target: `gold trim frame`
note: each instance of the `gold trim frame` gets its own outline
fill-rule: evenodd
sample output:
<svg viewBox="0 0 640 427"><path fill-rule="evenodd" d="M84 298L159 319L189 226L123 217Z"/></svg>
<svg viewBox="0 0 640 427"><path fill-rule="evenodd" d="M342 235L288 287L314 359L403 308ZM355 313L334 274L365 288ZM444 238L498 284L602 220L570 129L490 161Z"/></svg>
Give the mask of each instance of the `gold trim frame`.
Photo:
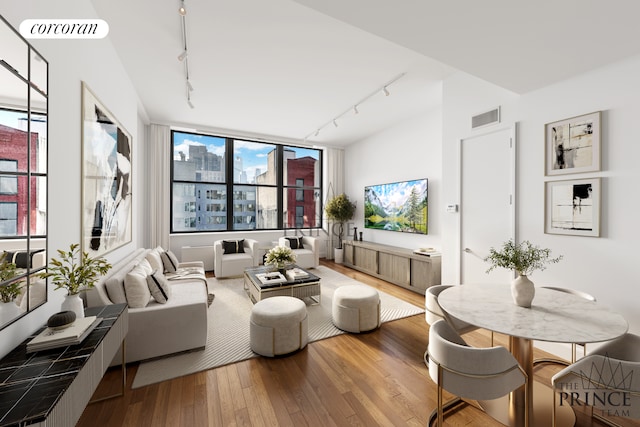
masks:
<svg viewBox="0 0 640 427"><path fill-rule="evenodd" d="M587 178L589 179L546 181L545 186L545 234L564 234L569 235L599 237L600 233L600 218L601 178Z"/></svg>
<svg viewBox="0 0 640 427"><path fill-rule="evenodd" d="M545 124L545 176L551 176L587 172L600 171L601 143L601 111L591 113L547 124Z"/></svg>
<svg viewBox="0 0 640 427"><path fill-rule="evenodd" d="M85 82L82 83L82 250L92 256L100 256L132 241L132 137L120 124L115 117L98 99Z"/></svg>

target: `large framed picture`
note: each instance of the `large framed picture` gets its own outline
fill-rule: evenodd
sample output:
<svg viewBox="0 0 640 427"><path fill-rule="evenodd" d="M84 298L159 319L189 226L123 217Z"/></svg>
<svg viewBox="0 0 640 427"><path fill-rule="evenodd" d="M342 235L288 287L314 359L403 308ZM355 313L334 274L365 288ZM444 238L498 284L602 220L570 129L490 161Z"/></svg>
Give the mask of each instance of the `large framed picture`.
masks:
<svg viewBox="0 0 640 427"><path fill-rule="evenodd" d="M551 123L545 125L545 153L546 165L545 172L547 176L599 171L600 169L601 135L601 111L596 112Z"/></svg>
<svg viewBox="0 0 640 427"><path fill-rule="evenodd" d="M545 185L546 212L545 217L545 233L600 237L600 216L601 182L600 178L590 178L574 180L547 181Z"/></svg>
<svg viewBox="0 0 640 427"><path fill-rule="evenodd" d="M92 256L100 256L132 241L132 142L130 134L122 127L113 115L98 99L85 82L82 82L82 250Z"/></svg>

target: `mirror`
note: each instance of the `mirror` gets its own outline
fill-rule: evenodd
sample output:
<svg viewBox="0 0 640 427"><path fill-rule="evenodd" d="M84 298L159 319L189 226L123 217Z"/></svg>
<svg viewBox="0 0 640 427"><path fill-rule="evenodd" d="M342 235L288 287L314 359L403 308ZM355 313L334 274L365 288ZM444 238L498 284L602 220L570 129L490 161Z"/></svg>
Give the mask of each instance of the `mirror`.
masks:
<svg viewBox="0 0 640 427"><path fill-rule="evenodd" d="M47 285L45 280L39 278L38 274L47 268L47 187L48 81L48 62L0 15L0 39L4 41L0 47L0 330L47 301Z"/></svg>

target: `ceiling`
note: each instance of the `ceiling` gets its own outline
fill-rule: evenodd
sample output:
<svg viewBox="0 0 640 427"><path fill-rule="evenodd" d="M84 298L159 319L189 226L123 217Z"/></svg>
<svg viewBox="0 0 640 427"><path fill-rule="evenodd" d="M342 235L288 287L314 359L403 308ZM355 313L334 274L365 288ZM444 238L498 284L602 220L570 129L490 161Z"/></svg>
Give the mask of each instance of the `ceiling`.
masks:
<svg viewBox="0 0 640 427"><path fill-rule="evenodd" d="M250 136L301 141L320 145L345 146L407 118L421 114L441 105L442 80L459 69L517 93L526 93L589 70L640 53L640 26L636 24L640 3L633 0L540 0L533 2L506 0L463 1L413 0L295 0L185 0L190 81L195 89L190 96L195 108L188 107L184 65L177 58L183 49L179 0L160 2L153 0L91 0L99 17L109 22L111 40L133 82L151 122L181 125L186 128L216 130ZM390 96L384 96L381 87L404 72L404 76L389 86ZM366 98L358 108L359 114L354 114L353 106Z"/></svg>

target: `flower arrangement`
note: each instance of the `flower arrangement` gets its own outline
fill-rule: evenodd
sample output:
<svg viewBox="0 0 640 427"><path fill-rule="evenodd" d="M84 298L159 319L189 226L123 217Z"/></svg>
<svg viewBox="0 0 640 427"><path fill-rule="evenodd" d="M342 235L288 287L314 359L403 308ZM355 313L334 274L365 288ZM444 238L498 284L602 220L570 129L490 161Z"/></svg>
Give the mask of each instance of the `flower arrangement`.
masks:
<svg viewBox="0 0 640 427"><path fill-rule="evenodd" d="M285 246L276 246L268 251L266 255L265 264L268 265L272 265L278 268L284 268L285 264L291 263L295 263L296 259L295 255L289 247Z"/></svg>
<svg viewBox="0 0 640 427"><path fill-rule="evenodd" d="M15 298L20 295L22 285L25 281L20 280L1 286L0 287L0 301L6 303L14 301ZM0 283L10 280L18 274L16 264L8 261L7 252L4 252L0 259Z"/></svg>
<svg viewBox="0 0 640 427"><path fill-rule="evenodd" d="M532 244L528 241L524 241L516 245L512 238L510 240L504 243L501 250L497 250L492 247L489 254L483 261L491 263L491 267L487 271L487 273L498 267L514 270L520 275L527 275L536 270L545 270L546 264L559 262L564 257L561 255L555 258L551 258L551 250L541 248Z"/></svg>
<svg viewBox="0 0 640 427"><path fill-rule="evenodd" d="M39 276L44 279L51 277L56 290L62 288L67 289L69 295L75 295L94 286L100 275L105 275L112 266L103 257L93 258L89 257L88 253L80 251L79 244L75 243L70 245L69 251L57 250L61 260L52 258L47 272L43 272Z"/></svg>

